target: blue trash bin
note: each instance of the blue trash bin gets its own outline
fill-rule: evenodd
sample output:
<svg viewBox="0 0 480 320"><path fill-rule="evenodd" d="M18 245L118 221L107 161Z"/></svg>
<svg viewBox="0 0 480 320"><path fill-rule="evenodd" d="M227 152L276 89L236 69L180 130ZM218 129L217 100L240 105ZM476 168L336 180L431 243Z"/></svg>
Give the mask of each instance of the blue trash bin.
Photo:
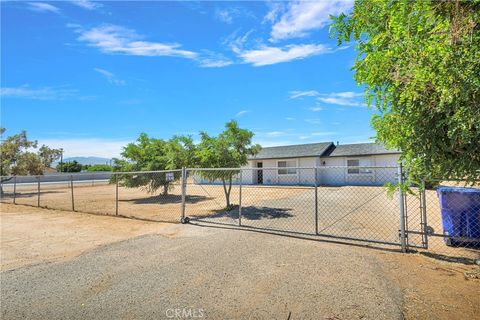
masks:
<svg viewBox="0 0 480 320"><path fill-rule="evenodd" d="M444 240L447 245L464 245L480 247L480 189L474 188L450 187L438 187L437 194L439 198L442 218Z"/></svg>

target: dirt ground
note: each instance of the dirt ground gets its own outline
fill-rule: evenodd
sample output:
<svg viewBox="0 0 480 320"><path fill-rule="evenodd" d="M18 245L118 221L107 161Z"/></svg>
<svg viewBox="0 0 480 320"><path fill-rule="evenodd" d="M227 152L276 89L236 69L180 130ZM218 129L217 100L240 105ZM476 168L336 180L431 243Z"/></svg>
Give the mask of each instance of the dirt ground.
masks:
<svg viewBox="0 0 480 320"><path fill-rule="evenodd" d="M238 240L247 242L241 247L249 246L249 260L254 266L256 261L266 264L268 260L285 254L277 254L271 251L287 246L297 252L328 252L341 259L355 259L341 266L333 263L331 272L336 272L335 279L341 283L348 283L350 275L342 275L343 269L354 268L353 274L365 267L353 266L360 261L373 261L372 265L378 265L376 277L390 281L402 294L401 310L406 319L476 319L480 311L480 280L465 277L465 273L473 271L479 272L479 267L471 264L446 262L434 256L430 257L419 254L402 254L379 250L325 243L321 241L296 240L274 235L260 235L265 246L272 241L268 253L274 255L266 260L259 256L255 256L255 246L259 249L258 245L250 243L256 239L250 232L234 230L220 230L184 225L162 223L95 215L1 204L1 260L2 278L11 272L18 270L24 273L39 265L46 271L49 265L63 265L99 248L107 248L123 241L150 234L173 240L169 243L173 251L177 246L181 252L187 249L184 245L176 243L175 239L191 237L192 241L189 246L209 238L215 243L222 242L230 261L241 261L227 243L231 239L232 245L237 246ZM302 264L295 266L294 270L305 268L312 268L307 261L318 261L317 264L327 264L327 260L305 256ZM218 255L218 249L211 245L202 245L202 255ZM286 271L293 272L285 265L276 263L276 272ZM120 251L124 260L130 255L128 247ZM222 308L234 308L234 305L224 304L221 300L217 304ZM312 281L311 277L305 276L305 287ZM372 288L366 289L365 294L377 286L371 281ZM345 315L340 314L331 319L342 319ZM167 262L169 268L174 268L173 262ZM145 274L149 272L143 265L142 269ZM112 269L106 263L102 268ZM287 275L279 275L285 281ZM268 274L274 270L263 270ZM296 297L302 297L301 293L296 293ZM292 263L299 257L292 257ZM182 261L183 265L193 263ZM328 287L336 284L329 282ZM83 277L77 273L74 277ZM101 250L96 256L101 257ZM264 253L258 249L259 255ZM365 269L361 273L370 272ZM166 248L159 251L171 250ZM208 253L209 247L213 252ZM261 281L251 279L247 281ZM134 295L140 293L130 292Z"/></svg>
<svg viewBox="0 0 480 320"><path fill-rule="evenodd" d="M0 204L1 218L1 270L3 271L47 261L59 261L72 258L99 246L120 241L141 235L150 234L161 234L165 236L175 236L178 231L176 225L161 223L148 222L130 219L101 216L56 210L40 209L34 207L5 204Z"/></svg>

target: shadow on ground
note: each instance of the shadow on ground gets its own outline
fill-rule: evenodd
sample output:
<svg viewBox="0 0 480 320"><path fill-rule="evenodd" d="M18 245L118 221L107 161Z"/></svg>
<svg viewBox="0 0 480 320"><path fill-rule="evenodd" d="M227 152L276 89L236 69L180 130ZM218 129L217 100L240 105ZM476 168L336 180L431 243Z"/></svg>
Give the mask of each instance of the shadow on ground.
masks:
<svg viewBox="0 0 480 320"><path fill-rule="evenodd" d="M242 207L242 219L253 220L272 219L289 218L295 216L289 212L293 210L289 208L259 207L261 206L249 206L247 207ZM213 210L214 213L210 215L196 218L206 218L211 219L227 217L234 219L239 219L239 212L238 207L236 204L231 210L227 210L223 209L219 210Z"/></svg>
<svg viewBox="0 0 480 320"><path fill-rule="evenodd" d="M38 197L38 193L37 191L34 191L30 192L26 192L18 193L18 191L15 195L15 198L21 198ZM48 194L52 194L65 193L65 191L41 191L40 194L40 196ZM6 198L12 198L14 197L13 193L5 193L0 196L0 199Z"/></svg>
<svg viewBox="0 0 480 320"><path fill-rule="evenodd" d="M132 202L135 204L178 204L182 202L182 195L177 195L169 194L167 195L155 195L150 197L133 199L121 199L118 201L125 202ZM204 201L211 200L214 198L204 196L194 195L187 195L185 200L187 204L193 204Z"/></svg>

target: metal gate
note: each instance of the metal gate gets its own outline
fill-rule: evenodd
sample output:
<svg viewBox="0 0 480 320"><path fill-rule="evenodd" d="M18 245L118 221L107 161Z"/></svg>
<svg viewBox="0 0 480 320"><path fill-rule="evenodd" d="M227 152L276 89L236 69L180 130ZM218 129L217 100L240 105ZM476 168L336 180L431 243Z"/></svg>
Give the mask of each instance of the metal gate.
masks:
<svg viewBox="0 0 480 320"><path fill-rule="evenodd" d="M390 196L384 186L386 182L394 183L398 181L397 167L347 167L343 166L331 167L272 167L232 169L185 169L185 206L182 215L193 222L227 225L266 231L282 232L352 241L357 241L397 246L401 245L399 229L400 204L398 192ZM260 170L262 178L260 182L257 177Z"/></svg>

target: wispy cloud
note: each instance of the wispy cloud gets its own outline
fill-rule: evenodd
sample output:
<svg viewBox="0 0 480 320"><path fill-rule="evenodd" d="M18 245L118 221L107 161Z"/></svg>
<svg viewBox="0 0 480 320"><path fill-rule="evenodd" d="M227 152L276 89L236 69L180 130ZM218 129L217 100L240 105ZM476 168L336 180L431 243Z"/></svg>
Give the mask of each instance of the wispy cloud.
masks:
<svg viewBox="0 0 480 320"><path fill-rule="evenodd" d="M294 99L304 97L315 97L319 101L325 103L334 105L349 106L360 106L362 107L366 105L363 101L363 94L349 91L345 92L341 92L321 93L315 90L311 90L307 91L289 91L289 99ZM316 108L311 108L312 111L319 111L322 109L312 110Z"/></svg>
<svg viewBox="0 0 480 320"><path fill-rule="evenodd" d="M266 46L264 45L256 49L241 51L238 52L239 57L246 63L250 63L254 66L262 66L275 64L285 62L302 59L313 56L332 52L332 50L323 44L298 44L296 45L288 45L284 47L278 47Z"/></svg>
<svg viewBox="0 0 480 320"><path fill-rule="evenodd" d="M322 1L297 1L290 3L284 12L280 15L278 6L274 7L267 13L266 20L273 22L271 33L271 40L274 41L292 38L304 37L314 30L320 29L331 23L330 15L337 15L343 12L347 12L353 7L353 0L324 0Z"/></svg>
<svg viewBox="0 0 480 320"><path fill-rule="evenodd" d="M316 98L322 102L335 105L348 106L356 106L363 107L367 105L363 101L363 93L347 92L333 92L331 93L321 94Z"/></svg>
<svg viewBox="0 0 480 320"><path fill-rule="evenodd" d="M218 8L215 10L215 18L220 21L229 24L233 24L234 20L240 17L255 17L255 15L250 11L245 8L233 6L234 7L220 8L222 9Z"/></svg>
<svg viewBox="0 0 480 320"><path fill-rule="evenodd" d="M297 118L291 117L286 117L285 120L290 121L292 121L296 119Z"/></svg>
<svg viewBox="0 0 480 320"><path fill-rule="evenodd" d="M94 68L94 70L102 75L106 78L109 83L119 86L122 86L126 84L127 83L123 80L119 79L111 72L107 70L100 68Z"/></svg>
<svg viewBox="0 0 480 320"><path fill-rule="evenodd" d="M31 88L27 86L22 86L20 87L6 87L0 88L0 94L2 97L6 97L21 98L39 100L60 100L74 96L79 92L74 89L69 89L67 86L53 87Z"/></svg>
<svg viewBox="0 0 480 320"><path fill-rule="evenodd" d="M144 37L138 34L134 30L115 25L105 25L88 29L76 29L80 35L78 40L85 42L90 46L95 47L106 53L111 53L141 56L168 56L194 59L198 57L198 53L191 51L181 49L181 45L176 43L166 43L146 41L140 40Z"/></svg>
<svg viewBox="0 0 480 320"><path fill-rule="evenodd" d="M306 122L312 124L321 124L321 119L315 118L308 118L303 120Z"/></svg>
<svg viewBox="0 0 480 320"><path fill-rule="evenodd" d="M87 43L89 46L97 48L102 52L110 54L120 54L136 56L169 57L178 57L197 61L200 67L224 67L234 63L222 55L214 53L208 50L203 50L201 53L183 49L180 43L168 43L148 41L143 40L144 36L140 35L135 30L116 25L104 25L87 29L73 25L74 30L79 34L78 40Z"/></svg>
<svg viewBox="0 0 480 320"><path fill-rule="evenodd" d="M266 136L273 137L280 137L289 135L289 133L282 131L271 131L266 133Z"/></svg>
<svg viewBox="0 0 480 320"><path fill-rule="evenodd" d="M39 12L45 12L60 13L60 9L57 7L47 3L43 2L29 2L28 5L28 9Z"/></svg>
<svg viewBox="0 0 480 320"><path fill-rule="evenodd" d="M312 110L310 111L317 112L321 111L324 109L321 107L312 107L308 109Z"/></svg>
<svg viewBox="0 0 480 320"><path fill-rule="evenodd" d="M70 2L79 7L89 10L94 10L103 7L103 3L102 5L100 2L85 0L74 0Z"/></svg>
<svg viewBox="0 0 480 320"><path fill-rule="evenodd" d="M240 13L240 9L235 7L233 7L229 8L217 9L215 12L215 18L220 21L228 24L232 24L235 17L237 17Z"/></svg>
<svg viewBox="0 0 480 320"><path fill-rule="evenodd" d="M318 91L312 90L308 90L310 91L290 91L289 93L289 97L290 99L294 99L302 97L314 97L319 95Z"/></svg>
<svg viewBox="0 0 480 320"><path fill-rule="evenodd" d="M197 59L199 66L207 68L216 68L225 67L230 65L234 62L224 56L223 54L214 52L209 50L203 50L200 55Z"/></svg>
<svg viewBox="0 0 480 320"><path fill-rule="evenodd" d="M248 110L240 110L242 111L237 112L235 116L236 117L240 117L246 114L247 112L248 114Z"/></svg>

